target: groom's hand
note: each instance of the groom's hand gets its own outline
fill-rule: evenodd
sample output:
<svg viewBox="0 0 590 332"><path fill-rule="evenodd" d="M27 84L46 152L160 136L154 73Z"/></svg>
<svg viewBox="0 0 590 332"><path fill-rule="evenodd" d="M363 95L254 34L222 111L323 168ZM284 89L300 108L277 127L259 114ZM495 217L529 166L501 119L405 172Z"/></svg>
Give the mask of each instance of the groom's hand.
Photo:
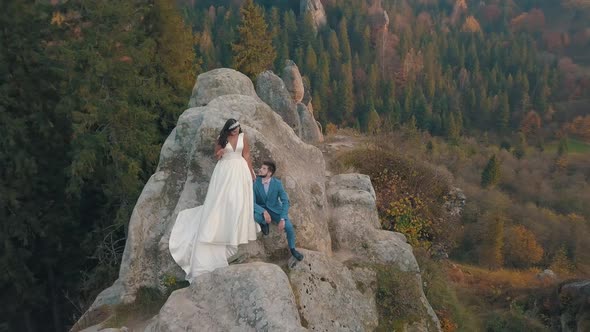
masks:
<svg viewBox="0 0 590 332"><path fill-rule="evenodd" d="M267 224L271 222L271 217L269 213L265 210L263 213L263 215L264 219Z"/></svg>
<svg viewBox="0 0 590 332"><path fill-rule="evenodd" d="M285 220L283 219L281 219L278 225L279 231L280 231L284 230L285 226Z"/></svg>

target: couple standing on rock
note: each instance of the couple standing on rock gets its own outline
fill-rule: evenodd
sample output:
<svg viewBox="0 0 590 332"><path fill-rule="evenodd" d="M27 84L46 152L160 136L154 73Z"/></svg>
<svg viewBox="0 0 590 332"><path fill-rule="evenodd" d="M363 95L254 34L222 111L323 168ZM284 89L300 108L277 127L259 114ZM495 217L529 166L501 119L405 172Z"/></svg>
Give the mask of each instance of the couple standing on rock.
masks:
<svg viewBox="0 0 590 332"><path fill-rule="evenodd" d="M215 149L215 156L218 160L211 177L205 200L203 205L181 211L178 215L170 236L169 249L175 261L186 273L186 280L192 282L198 275L228 265L227 259L237 253L238 245L256 240L257 223L264 235L268 235L270 222L277 224L279 229L285 231L290 251L294 258L301 261L304 256L295 249L295 236L294 229L288 217L289 201L281 181L273 177L277 167L273 161L264 161L258 172L258 178L252 167L249 144L237 120L228 119L218 137Z"/></svg>

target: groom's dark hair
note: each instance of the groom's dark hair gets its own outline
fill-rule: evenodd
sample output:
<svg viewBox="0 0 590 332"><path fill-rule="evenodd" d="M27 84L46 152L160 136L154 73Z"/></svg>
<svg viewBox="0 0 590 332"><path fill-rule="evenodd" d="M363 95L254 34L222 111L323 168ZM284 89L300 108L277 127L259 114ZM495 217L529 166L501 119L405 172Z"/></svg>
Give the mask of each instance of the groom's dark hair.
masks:
<svg viewBox="0 0 590 332"><path fill-rule="evenodd" d="M269 170L274 176L276 169L276 165L274 161L270 160L264 160L262 164L267 166Z"/></svg>

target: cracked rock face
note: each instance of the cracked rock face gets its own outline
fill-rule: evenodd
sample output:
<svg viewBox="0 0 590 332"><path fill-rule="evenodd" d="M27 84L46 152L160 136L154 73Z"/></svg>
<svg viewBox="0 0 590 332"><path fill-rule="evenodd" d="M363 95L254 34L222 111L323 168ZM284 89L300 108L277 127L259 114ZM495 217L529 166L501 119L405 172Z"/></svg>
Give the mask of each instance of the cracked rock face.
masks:
<svg viewBox="0 0 590 332"><path fill-rule="evenodd" d="M289 276L293 290L298 301L298 308L302 318L308 328L313 331L367 331L374 330L378 324L378 318L374 294L366 287L357 286L354 274L345 266L341 263L328 257L323 253L301 250L306 258L290 270ZM375 274L369 271L365 283L370 284L375 282Z"/></svg>
<svg viewBox="0 0 590 332"><path fill-rule="evenodd" d="M250 263L230 266L201 276L187 288L176 291L171 295L159 314L145 330L150 332L201 331L213 332L234 331L307 331L301 325L299 315L296 309L294 296L285 273L276 265L264 263Z"/></svg>
<svg viewBox="0 0 590 332"><path fill-rule="evenodd" d="M266 71L258 75L256 81L256 91L261 99L271 107L293 130L304 142L310 143L323 142L323 136L320 127L314 117L309 92L305 90L302 78L297 66L292 61L288 60L283 74L284 80L271 71ZM302 102L296 101L303 98Z"/></svg>
<svg viewBox="0 0 590 332"><path fill-rule="evenodd" d="M323 6L320 0L301 0L300 5L300 14L310 13L312 17L314 23L314 27L316 31L327 24L327 19L325 11Z"/></svg>

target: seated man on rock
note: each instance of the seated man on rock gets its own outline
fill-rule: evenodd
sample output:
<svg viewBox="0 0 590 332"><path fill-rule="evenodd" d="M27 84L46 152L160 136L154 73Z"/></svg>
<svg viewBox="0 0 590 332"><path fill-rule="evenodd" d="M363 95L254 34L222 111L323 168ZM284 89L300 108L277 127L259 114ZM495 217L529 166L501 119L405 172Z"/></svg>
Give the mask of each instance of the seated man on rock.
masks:
<svg viewBox="0 0 590 332"><path fill-rule="evenodd" d="M254 206L254 219L259 224L264 235L269 235L269 225L271 221L278 225L279 230L285 230L290 251L293 257L301 262L304 256L295 249L295 234L293 226L288 217L289 203L288 195L284 189L281 181L273 177L276 170L276 164L272 161L264 161L258 172L258 176L254 183L253 187L255 199Z"/></svg>

